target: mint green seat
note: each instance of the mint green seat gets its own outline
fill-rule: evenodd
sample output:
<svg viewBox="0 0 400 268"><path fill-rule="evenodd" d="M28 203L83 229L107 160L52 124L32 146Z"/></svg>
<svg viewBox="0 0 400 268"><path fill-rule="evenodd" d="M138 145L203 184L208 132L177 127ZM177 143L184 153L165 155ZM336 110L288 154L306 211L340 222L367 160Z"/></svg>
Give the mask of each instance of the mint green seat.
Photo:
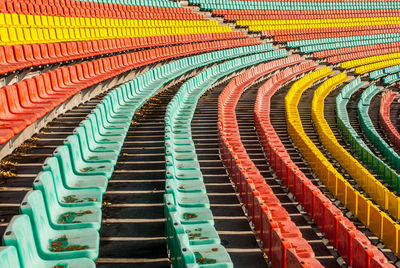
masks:
<svg viewBox="0 0 400 268"><path fill-rule="evenodd" d="M97 116L96 113L92 113L87 116L86 119L91 121L94 127L94 130L98 132L100 135L105 136L125 136L129 127L130 126L117 127L117 124L113 125L103 122L102 118Z"/></svg>
<svg viewBox="0 0 400 268"><path fill-rule="evenodd" d="M205 207L209 208L210 206L209 200L206 192L204 191L184 191L176 187L177 186L170 182L175 180L170 180L168 185L166 185L166 193L168 194L172 194L177 205L183 208L204 207Z"/></svg>
<svg viewBox="0 0 400 268"><path fill-rule="evenodd" d="M120 146L118 143L114 143L96 142L93 135L92 131L88 131L88 130L85 126L81 126L74 129L73 134L79 135L81 138L80 140L83 148L85 148L86 147L82 144L85 144L89 151L97 156L104 153L109 154L113 154L116 158L119 154L120 150Z"/></svg>
<svg viewBox="0 0 400 268"><path fill-rule="evenodd" d="M125 136L119 133L116 133L112 131L108 132L111 134L106 134L107 131L99 129L97 122L93 117L89 115L87 119L83 120L80 124L80 126L85 126L94 133L93 134L93 135L96 141L96 142L109 143L115 143L121 146L121 148L125 137Z"/></svg>
<svg viewBox="0 0 400 268"><path fill-rule="evenodd" d="M123 124L130 125L130 121L131 117L130 115L128 116L121 115L117 116L118 115L113 116L108 112L110 111L106 108L106 104L103 101L96 106L96 111L98 111L100 113L102 120L110 124Z"/></svg>
<svg viewBox="0 0 400 268"><path fill-rule="evenodd" d="M167 223L171 223L170 226L176 229L176 232L183 234L187 234L190 245L214 244L220 244L221 241L217 232L214 226L208 223L192 224L182 224L178 221L176 212L171 212L167 217Z"/></svg>
<svg viewBox="0 0 400 268"><path fill-rule="evenodd" d="M50 217L49 221L52 228L59 230L68 229L89 228L100 229L102 214L101 209L98 205L76 206L68 206L70 207L60 205L54 192L45 192L46 197L45 200L47 212ZM45 182L52 179L52 175L51 172L45 171L39 173L36 179L39 181L34 183Z"/></svg>
<svg viewBox="0 0 400 268"><path fill-rule="evenodd" d="M73 164L69 150L67 146L63 145L56 148L53 154L59 161L60 168L62 175L63 180L64 178L64 185L69 188L81 188L96 187L100 188L103 193L105 192L108 182L108 178L103 175L95 175L85 174L84 170L78 170Z"/></svg>
<svg viewBox="0 0 400 268"><path fill-rule="evenodd" d="M125 119L129 118L129 119L133 116L132 112L127 112L125 113L116 109L118 108L114 106L112 101L113 101L110 97L106 96L103 100L98 106L100 105L104 108L105 112L106 113L108 118L118 120Z"/></svg>
<svg viewBox="0 0 400 268"><path fill-rule="evenodd" d="M114 167L116 163L119 156L115 153L111 152L106 152L96 153L89 150L89 146L86 142L85 138L82 139L82 142L79 134L75 134L68 136L64 142L64 144L68 146L77 150L79 149L82 160L89 163L111 163Z"/></svg>
<svg viewBox="0 0 400 268"><path fill-rule="evenodd" d="M0 267L5 268L17 268L21 267L18 257L18 254L16 248L13 246L7 246L3 247L0 247Z"/></svg>
<svg viewBox="0 0 400 268"><path fill-rule="evenodd" d="M29 216L33 229L34 236L38 252L41 257L48 260L53 260L79 258L89 258L94 260L98 258L100 237L98 231L92 228L77 229L71 230L55 230L50 225L48 215L46 210L42 192L37 190L28 192L21 203L21 212L24 214Z"/></svg>
<svg viewBox="0 0 400 268"><path fill-rule="evenodd" d="M13 246L17 248L18 256L22 267L29 268L53 268L59 265L70 268L95 268L95 263L91 259L87 258L68 259L50 260L44 259L38 255L37 247L33 235L33 229L29 217L26 215L18 215L13 217L8 226L3 237L3 243L7 246Z"/></svg>
<svg viewBox="0 0 400 268"><path fill-rule="evenodd" d="M164 200L166 209L169 213L173 212L177 212L176 217L179 222L183 224L191 224L208 223L214 225L212 213L210 209L206 207L196 207L188 208L179 206L179 204L175 204L174 198L172 194L164 194Z"/></svg>
<svg viewBox="0 0 400 268"><path fill-rule="evenodd" d="M108 120L108 119L102 112L102 111L104 112L105 111L101 108L102 106L99 107L92 110L92 115L94 115L97 121L101 128L106 130L107 131L111 130L112 131L117 131L117 130L121 131L121 134L126 134L130 126L131 121L129 119L121 120L112 119Z"/></svg>
<svg viewBox="0 0 400 268"><path fill-rule="evenodd" d="M72 164L75 167L76 171L80 174L91 175L100 175L104 176L109 179L111 177L114 170L114 164L110 162L108 162L102 161L104 162L94 160L86 161L83 158L79 149L79 147L73 147L68 143L63 146L66 146L69 150L71 156Z"/></svg>
<svg viewBox="0 0 400 268"><path fill-rule="evenodd" d="M166 190L171 189L174 187L179 190L185 192L200 192L205 191L205 186L202 178L195 179L191 180L181 180L177 179L174 173L169 171L171 170L167 168L166 177Z"/></svg>
<svg viewBox="0 0 400 268"><path fill-rule="evenodd" d="M58 160L54 157L48 157L43 166L43 170L50 172L52 176L39 177L39 176L35 179L33 185L35 189L42 191L46 200L52 195L56 197L60 206L67 207L94 206L102 207L102 191L99 187L85 188L68 188L63 184L63 180Z"/></svg>

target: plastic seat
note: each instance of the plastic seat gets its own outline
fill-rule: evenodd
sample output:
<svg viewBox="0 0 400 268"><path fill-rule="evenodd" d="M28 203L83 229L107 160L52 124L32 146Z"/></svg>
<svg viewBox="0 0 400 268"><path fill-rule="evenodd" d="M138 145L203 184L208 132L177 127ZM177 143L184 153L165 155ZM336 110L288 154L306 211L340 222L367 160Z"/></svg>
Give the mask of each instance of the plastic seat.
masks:
<svg viewBox="0 0 400 268"><path fill-rule="evenodd" d="M88 145L88 148L90 152L95 154L97 155L103 153L103 152L108 153L112 153L118 156L120 151L120 144L116 143L112 143L98 142L96 141L92 131L90 129L88 130L86 126L81 126L76 128L73 132L74 134L79 135L81 139L80 140L82 144L84 143Z"/></svg>
<svg viewBox="0 0 400 268"><path fill-rule="evenodd" d="M108 134L102 135L98 130L97 124L95 120L86 119L81 122L80 125L81 126L86 128L86 131L89 131L91 136L94 140L96 143L107 144L113 145L119 151L123 145L123 141L125 137L121 135L106 135Z"/></svg>
<svg viewBox="0 0 400 268"><path fill-rule="evenodd" d="M94 187L98 187L104 193L106 189L108 181L107 177L103 175L86 175L84 170L77 170L72 161L70 152L67 146L63 145L58 147L54 152L54 156L59 160L60 168L62 175L63 180L64 178L64 184L67 188L71 187L73 188L77 188L84 187L82 188Z"/></svg>
<svg viewBox="0 0 400 268"><path fill-rule="evenodd" d="M102 175L108 178L110 178L114 170L114 164L108 161L88 160L88 161L84 159L78 144L76 141L75 143L79 147L73 146L69 143L65 143L69 150L72 160L72 164L78 172L87 175ZM73 136L70 140L77 137Z"/></svg>
<svg viewBox="0 0 400 268"><path fill-rule="evenodd" d="M12 246L7 246L5 247L0 247L0 266L3 268L13 268L20 267L20 263L18 258L18 254L16 248Z"/></svg>
<svg viewBox="0 0 400 268"><path fill-rule="evenodd" d="M25 109L21 106L19 102L17 90L16 90L15 86L7 86L4 88L0 89L0 103L3 108L3 114L1 114L1 119L6 120L16 119L17 120L23 120L29 125L31 124L41 117L46 112L42 109L35 109L37 110L29 109Z"/></svg>
<svg viewBox="0 0 400 268"><path fill-rule="evenodd" d="M18 82L14 85L17 87L18 93L22 107L32 109L42 109L48 112L54 108L56 106L55 103L49 102L45 102L41 101L37 102L33 102L31 96L29 95L29 91L25 80Z"/></svg>
<svg viewBox="0 0 400 268"><path fill-rule="evenodd" d="M188 208L180 207L179 204L175 204L174 198L172 194L164 194L164 201L166 209L169 213L173 212L177 212L176 219L182 224L191 224L208 223L214 225L213 215L210 209L205 207L198 207Z"/></svg>
<svg viewBox="0 0 400 268"><path fill-rule="evenodd" d="M49 191L44 193L46 206L45 206L48 212L50 225L55 229L61 230L64 229L92 228L99 230L101 225L101 220L102 214L101 210L98 205L74 206L61 206L58 201L56 196L53 191ZM37 178L46 182L48 180L52 180L52 173L48 171L40 172Z"/></svg>
<svg viewBox="0 0 400 268"><path fill-rule="evenodd" d="M43 165L43 170L51 172L52 177L46 176L36 178L33 185L34 189L38 189L42 191L44 195L44 197L47 201L51 198L58 200L59 205L65 207L95 206L101 207L102 203L102 193L101 189L96 187L84 188L82 187L78 188L70 187L66 187L63 182L66 178L62 178L62 175L58 160L54 157L48 157Z"/></svg>
<svg viewBox="0 0 400 268"><path fill-rule="evenodd" d="M81 137L79 133L76 134L68 136L64 142L64 144L68 145L71 148L77 149L77 147L80 151L80 154L82 158L85 162L92 163L111 163L114 167L116 163L118 156L117 154L109 152L102 152L98 153L90 151L90 150L87 143L85 138Z"/></svg>
<svg viewBox="0 0 400 268"><path fill-rule="evenodd" d="M86 258L70 259L48 260L43 259L39 256L33 234L33 229L29 217L26 215L19 215L13 217L6 230L3 239L5 245L10 246L16 246L20 262L22 267L31 268L43 267L44 268L53 268L59 265L68 266L68 268L95 268L95 263L90 259Z"/></svg>
<svg viewBox="0 0 400 268"><path fill-rule="evenodd" d="M39 255L45 259L51 260L83 258L97 259L99 252L99 247L100 237L98 231L92 228L69 230L55 230L50 225L48 215L46 210L42 192L37 190L28 192L24 198L21 205L21 212L29 216L33 227L35 240L39 254Z"/></svg>

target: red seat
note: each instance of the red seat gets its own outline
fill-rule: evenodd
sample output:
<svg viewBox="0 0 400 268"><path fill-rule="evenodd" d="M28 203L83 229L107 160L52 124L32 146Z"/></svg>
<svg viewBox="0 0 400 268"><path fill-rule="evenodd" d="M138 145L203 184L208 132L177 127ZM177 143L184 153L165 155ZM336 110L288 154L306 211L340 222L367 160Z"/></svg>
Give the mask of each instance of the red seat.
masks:
<svg viewBox="0 0 400 268"><path fill-rule="evenodd" d="M11 99L10 101L6 93L6 88L1 88L0 91L0 120L19 120L23 121L28 125L29 125L36 121L38 117L37 118L36 114L30 113L25 112L19 105L18 97L16 94L16 96L18 103L18 104L13 104Z"/></svg>
<svg viewBox="0 0 400 268"><path fill-rule="evenodd" d="M9 129L3 128L5 129L0 129L0 144L3 144L10 140L14 135L13 131ZM0 122L1 125L3 123L1 122Z"/></svg>
<svg viewBox="0 0 400 268"><path fill-rule="evenodd" d="M12 85L10 86L6 86L5 89L8 101L9 106L12 112L17 111L18 113L35 114L37 120L38 119L40 118L48 112L48 109L43 107L39 107L35 105L32 104L29 99L29 96L26 95L27 92L21 91L21 96L18 89L16 85Z"/></svg>

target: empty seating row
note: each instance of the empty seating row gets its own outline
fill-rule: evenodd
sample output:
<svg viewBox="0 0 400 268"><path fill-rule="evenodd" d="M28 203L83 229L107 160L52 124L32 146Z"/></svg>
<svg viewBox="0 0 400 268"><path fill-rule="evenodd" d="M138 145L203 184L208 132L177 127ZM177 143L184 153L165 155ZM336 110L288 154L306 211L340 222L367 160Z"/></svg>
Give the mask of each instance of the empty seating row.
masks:
<svg viewBox="0 0 400 268"><path fill-rule="evenodd" d="M369 216L371 211L381 213L381 211L370 201L365 198L351 185L346 181L343 177L332 165L305 133L297 107L303 92L315 82L325 78L333 73L328 66L310 74L295 82L292 86L285 98L285 103L288 131L290 136L302 154L309 163L311 167L318 176L324 183L331 193L339 199L353 214L357 215L358 219L368 227L371 219ZM372 246L369 240L360 240L356 242L362 244L367 249L363 254L370 252L379 256L379 250ZM346 197L351 193L356 193L356 199ZM364 259L353 258L353 262L357 259L364 262ZM380 231L375 235L381 235ZM360 267L365 267L361 265Z"/></svg>
<svg viewBox="0 0 400 268"><path fill-rule="evenodd" d="M272 36L274 41L280 43L292 42L296 41L317 39L336 38L342 37L361 36L374 35L390 33L398 33L397 25L376 25L378 26L356 27L330 28L315 28L309 29L311 33L300 34L296 34ZM267 36L270 34L266 34L266 30L262 32L262 36ZM343 29L340 31L334 31L334 29ZM353 28L362 28L357 30ZM328 31L322 31L324 30L330 30Z"/></svg>
<svg viewBox="0 0 400 268"><path fill-rule="evenodd" d="M84 1L62 1L58 0L54 1L34 1L2 0L0 3L0 13L12 13L28 15L40 15L66 17L72 17L76 16L100 18L118 18L153 19L170 19L193 20L205 20L204 16L195 13L188 9L173 7L164 7L146 6L130 4L130 5L106 3L100 3Z"/></svg>
<svg viewBox="0 0 400 268"><path fill-rule="evenodd" d="M205 9L221 9L244 10L297 10L301 11L306 10L364 10L376 9L378 10L385 9L400 9L400 3L390 1L374 2L330 2L323 2L319 1L315 2L279 1L280 2L268 1L249 1L227 0L222 2L214 0L189 0L190 3L199 5Z"/></svg>
<svg viewBox="0 0 400 268"><path fill-rule="evenodd" d="M38 16L37 20L30 20L26 22L20 22L20 18L5 24L0 23L0 45L32 44L39 43L47 43L77 41L84 41L89 40L140 37L150 36L197 34L224 32L232 32L231 28L226 26L221 26L212 21L202 20L189 21L167 20L161 20L101 19L82 18L82 23L79 17L72 19L57 20L58 17L42 16ZM0 12L0 21L2 16Z"/></svg>
<svg viewBox="0 0 400 268"><path fill-rule="evenodd" d="M385 93L381 100L380 106L379 117L380 126L384 129L386 135L390 140L396 147L396 148L400 150L400 135L396 128L394 126L391 119L390 114L390 107L393 101L398 97L398 93L391 90L389 90L389 91Z"/></svg>
<svg viewBox="0 0 400 268"><path fill-rule="evenodd" d="M37 66L38 67L49 64L79 59L132 50L155 47L181 44L186 43L201 42L230 39L245 38L243 33L233 32L229 33L191 34L185 35L157 36L151 37L143 37L120 39L109 39L86 41L37 44L33 44L6 46L0 46L0 75L21 69Z"/></svg>
<svg viewBox="0 0 400 268"><path fill-rule="evenodd" d="M339 253L348 265L356 267L367 267L366 263L379 263L383 266L388 261L380 254L372 255L370 249L363 246L363 243L369 244L367 239L333 204L304 174L295 164L290 157L271 123L270 117L271 105L271 97L286 83L298 75L311 70L317 67L315 63L308 62L301 65L293 67L273 76L265 83L260 88L258 92L254 110L256 128L259 138L269 162L279 177L283 182L295 196L298 201L315 221L320 230L323 231L333 246L337 248ZM368 256L372 260L366 262L364 257Z"/></svg>
<svg viewBox="0 0 400 268"><path fill-rule="evenodd" d="M106 97L65 141L66 145L58 147L54 153L54 157L48 158L43 167L44 172L40 173L34 183L34 188L38 190L29 193L24 199L21 209L24 214L30 215L33 226L29 226L29 218L18 216L9 225L9 235L4 238L5 244L17 246L21 263L27 267L52 267L57 264L64 265L71 264L67 267L92 267L83 259L81 266L73 266L80 260L43 261L50 255L55 259L80 256L87 252L92 259L97 258L99 237L96 230L100 228L102 197L107 185L107 180L111 175L131 120L136 110L164 84L190 70L210 63L237 55L245 55L271 49L271 45L262 45L253 47L243 47L227 50L213 52L186 58L158 67L147 72L130 82L121 86L109 93ZM79 235L67 231L49 232L53 229L57 230L72 229L76 228L91 228L96 232L79 229ZM49 241L54 244L54 251L65 253L58 255L49 253L45 254ZM76 249L67 241L86 244ZM55 240L49 240L49 236L56 236L56 232L60 236ZM36 237L36 243L31 240L33 233ZM23 247L28 241L30 248ZM11 267L18 267L13 262ZM27 256L28 251L34 252ZM21 227L26 233L21 233ZM70 249L74 252L67 254ZM38 220L33 222L32 217ZM43 229L47 231L42 235Z"/></svg>
<svg viewBox="0 0 400 268"><path fill-rule="evenodd" d="M375 202L379 204L381 208L376 206L353 187L349 187L346 180L344 187L337 190L343 192L346 206L379 238L395 253L398 248L398 244L396 236L399 226L390 216L383 212L383 208L394 212L393 217L398 218L396 206L398 202L396 196L379 182L355 159L338 143L324 116L324 103L325 99L335 87L348 80L348 78L344 73L340 73L323 83L314 93L312 112L312 117L322 143L347 172L351 175L367 194L371 196ZM392 196L397 202L390 202L387 206L385 196ZM352 86L358 87L362 84L356 79ZM369 218L364 216L369 214ZM370 203L368 208L368 201Z"/></svg>
<svg viewBox="0 0 400 268"><path fill-rule="evenodd" d="M302 234L290 217L288 213L279 200L274 194L272 188L266 184L265 179L250 158L246 151L241 140L235 112L236 107L241 95L246 88L259 78L274 71L297 63L303 60L297 55L262 64L252 68L231 80L219 97L218 103L219 113L219 119L218 124L219 132L219 144L221 155L227 170L236 186L251 219L260 238L263 242L264 249L273 266L280 267L291 267L291 265L308 265L314 267L321 267L321 263L316 260L314 251L302 236ZM285 245L284 241L289 243Z"/></svg>
<svg viewBox="0 0 400 268"><path fill-rule="evenodd" d="M10 86L0 89L0 95L1 107L0 114L2 134L1 142L4 143L50 111L55 107L60 104L73 95L83 89L135 68L156 62L163 59L167 59L217 49L239 46L244 45L239 40L205 42L171 47L166 47L140 51L101 59L60 68L22 81Z"/></svg>
<svg viewBox="0 0 400 268"><path fill-rule="evenodd" d="M165 215L167 219L167 240L173 265L179 267L193 263L201 264L205 260L227 267L232 267L230 258L220 243L218 235L210 235L216 239L206 240L202 248L197 247L197 238L187 233L179 236L179 227L173 224L173 220L180 222L184 229L195 226L194 224L205 223L209 226L203 230L215 233L213 217L210 208L204 185L203 180L191 134L190 123L194 113L198 99L206 91L219 79L236 71L255 64L286 55L283 50L261 53L228 61L210 68L184 83L173 100L169 103L165 117L165 127L166 177L167 181L165 198ZM200 237L203 227L198 226L198 230ZM218 248L213 252L210 248Z"/></svg>
<svg viewBox="0 0 400 268"><path fill-rule="evenodd" d="M396 48L400 45L399 44L398 42L394 42L390 43L377 44L369 45L365 45L349 47L344 48L334 49L316 52L313 53L313 57L318 58L330 58L335 59L340 56L352 53L360 53L373 50L373 51L377 51L385 49L391 49ZM348 59L352 61L352 58ZM357 59L357 56L356 58L353 59Z"/></svg>
<svg viewBox="0 0 400 268"><path fill-rule="evenodd" d="M388 165L392 167L398 173L400 170L400 157L395 150L392 149L381 137L376 130L374 125L371 120L369 113L371 100L380 92L380 88L372 86L365 90L362 94L360 99L358 103L357 110L360 123L363 132L367 138L382 155L385 158Z"/></svg>
<svg viewBox="0 0 400 268"><path fill-rule="evenodd" d="M392 74L396 73L400 71L400 65L396 65L389 67L370 72L369 74L369 78L372 79L378 79L386 76Z"/></svg>
<svg viewBox="0 0 400 268"><path fill-rule="evenodd" d="M400 74L398 71L397 73L386 76L383 80L383 81L385 85L389 85L394 83L400 81Z"/></svg>
<svg viewBox="0 0 400 268"><path fill-rule="evenodd" d="M353 128L350 123L346 107L351 97L360 87L359 81L357 81L344 88L340 95L336 99L337 118L338 126L345 139L349 142L355 152L363 162L377 174L396 191L398 192L400 183L399 180L400 177L387 165L365 144L360 136ZM384 187L382 183L381 183L372 176L370 181L365 179L368 178L367 173L363 174L364 169L361 164L354 163L359 167L351 171L354 173L353 178L359 177L361 182L359 183L375 200L382 208L388 210L390 214L397 219L400 217L399 209L400 205L400 198ZM372 91L376 85L372 85L371 87Z"/></svg>

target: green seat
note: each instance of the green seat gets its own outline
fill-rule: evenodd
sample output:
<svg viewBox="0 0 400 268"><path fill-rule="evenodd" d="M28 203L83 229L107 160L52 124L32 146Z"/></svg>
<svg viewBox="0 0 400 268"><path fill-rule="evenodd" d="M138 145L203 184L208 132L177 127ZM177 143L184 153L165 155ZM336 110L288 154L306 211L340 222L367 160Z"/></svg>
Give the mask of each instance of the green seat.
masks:
<svg viewBox="0 0 400 268"><path fill-rule="evenodd" d="M78 206L68 206L70 207L60 205L54 192L47 191L49 192L45 192L45 200L47 212L50 217L49 221L52 228L59 230L68 229L89 228L100 229L102 214L100 207L96 205ZM45 171L39 173L36 179L38 184L42 182L46 183L47 181L52 180L52 176L51 172Z"/></svg>
<svg viewBox="0 0 400 268"><path fill-rule="evenodd" d="M88 131L88 130L85 126L81 126L74 129L73 134L77 135L80 137L80 141L82 145L82 148L88 148L89 154L90 155L95 154L93 155L98 156L100 154L104 154L111 155L111 154L116 158L118 157L120 150L120 146L118 143L114 143L96 142L93 135L92 131Z"/></svg>
<svg viewBox="0 0 400 268"><path fill-rule="evenodd" d="M175 204L174 198L172 194L164 194L164 200L166 209L169 213L172 212L177 212L176 219L182 224L191 224L208 223L214 225L212 213L210 209L206 207L194 207L190 208L182 207L178 204Z"/></svg>
<svg viewBox="0 0 400 268"><path fill-rule="evenodd" d="M7 246L3 247L0 247L0 267L5 268L17 268L21 267L18 257L18 254L16 248L13 246Z"/></svg>
<svg viewBox="0 0 400 268"><path fill-rule="evenodd" d="M91 116L84 120L80 123L80 126L86 126L86 128L93 132L94 139L98 142L105 143L114 143L120 145L121 148L125 137L125 136L119 133L116 133L112 131L108 131L110 132L110 134L106 134L107 131L101 130L99 128L96 120Z"/></svg>
<svg viewBox="0 0 400 268"><path fill-rule="evenodd" d="M63 182L64 179L62 178L61 171L57 158L53 157L48 157L43 166L43 170L51 173L52 177L37 177L34 181L33 185L35 189L42 191L47 201L50 195L56 196L56 200L57 199L60 206L67 207L94 206L102 207L102 192L101 188L96 187L88 188L66 188Z"/></svg>
<svg viewBox="0 0 400 268"><path fill-rule="evenodd" d="M73 164L71 157L70 152L67 146L63 145L56 148L54 152L54 156L58 159L62 176L64 180L64 185L68 188L84 188L95 187L100 188L103 193L105 192L108 182L108 178L103 175L94 175L86 174L84 170L78 170Z"/></svg>
<svg viewBox="0 0 400 268"><path fill-rule="evenodd" d="M29 217L26 215L18 215L13 217L8 226L3 237L3 243L7 246L13 246L17 248L18 256L22 267L29 268L53 268L59 266L71 268L95 268L95 263L91 259L87 258L66 259L50 260L44 259L38 255L37 247L33 235L33 229Z"/></svg>
<svg viewBox="0 0 400 268"><path fill-rule="evenodd" d="M119 156L115 153L111 152L97 152L97 153L89 150L89 145L85 142L87 142L85 138L84 137L81 141L81 136L78 134L75 134L68 136L64 142L64 144L70 147L80 151L81 158L86 162L91 163L111 163L114 167L117 161L118 157Z"/></svg>
<svg viewBox="0 0 400 268"><path fill-rule="evenodd" d="M109 118L105 115L104 111L103 106L99 106L92 110L92 114L95 116L97 121L100 126L101 124L101 128L106 129L106 131L111 130L118 130L120 131L125 130L122 133L126 134L128 132L130 125L131 122L129 118L128 118L124 120L120 120Z"/></svg>
<svg viewBox="0 0 400 268"><path fill-rule="evenodd" d="M114 164L110 162L106 161L102 161L92 160L86 161L84 160L79 147L73 147L68 143L64 144L69 150L71 156L72 164L76 170L79 174L92 175L99 175L104 176L109 179L111 177L114 170Z"/></svg>
<svg viewBox="0 0 400 268"><path fill-rule="evenodd" d="M30 191L25 196L21 204L21 212L24 214L29 216L33 228L35 241L39 255L43 258L49 260L53 260L79 258L89 258L94 260L98 258L100 237L96 229L89 228L70 230L59 230L53 229L50 225L44 202L43 196L41 191Z"/></svg>

